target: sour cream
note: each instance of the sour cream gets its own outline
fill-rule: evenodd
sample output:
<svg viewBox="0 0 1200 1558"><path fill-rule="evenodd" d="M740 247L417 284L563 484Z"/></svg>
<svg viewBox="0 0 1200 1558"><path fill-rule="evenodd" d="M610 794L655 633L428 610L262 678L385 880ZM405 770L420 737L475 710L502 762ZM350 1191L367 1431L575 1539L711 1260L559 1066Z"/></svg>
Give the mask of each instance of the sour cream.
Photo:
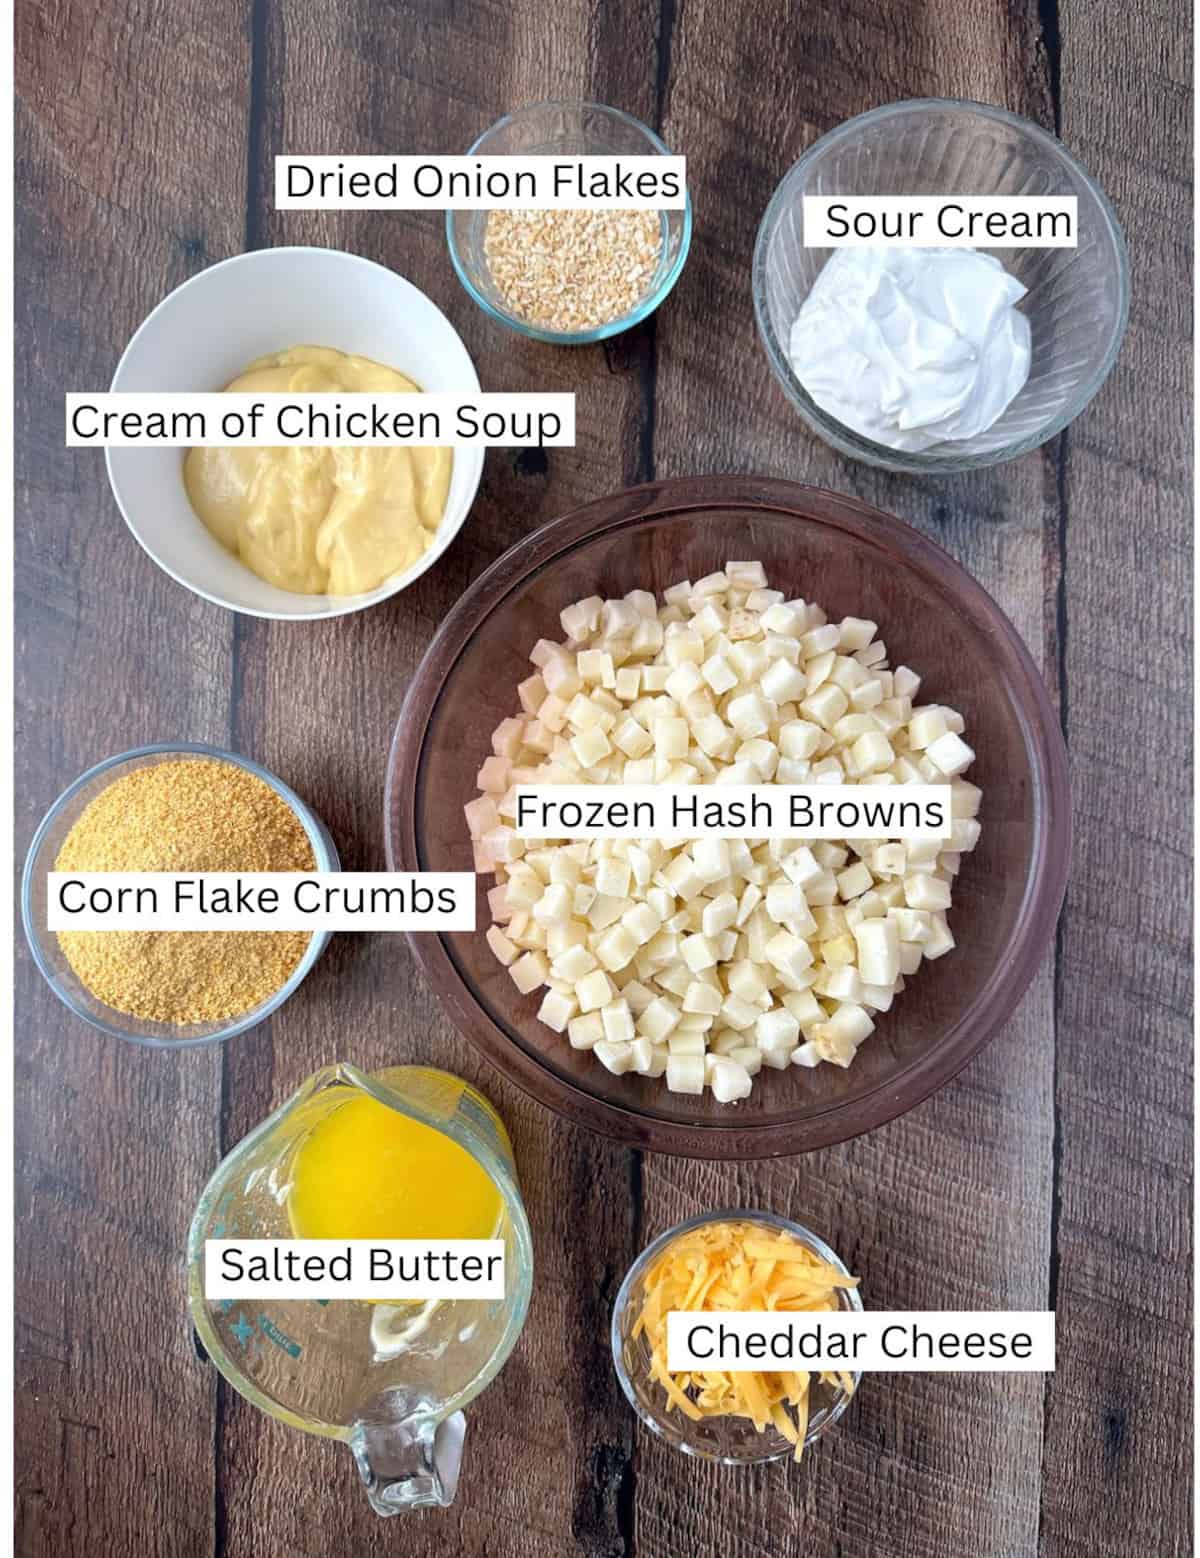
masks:
<svg viewBox="0 0 1200 1558"><path fill-rule="evenodd" d="M836 250L819 274L792 327L788 351L794 371L814 401L837 420L863 436L897 450L919 452L953 440L969 439L987 430L1000 417L1028 380L1031 357L1029 321L1015 306L1028 290L996 259L971 248L846 247Z"/></svg>

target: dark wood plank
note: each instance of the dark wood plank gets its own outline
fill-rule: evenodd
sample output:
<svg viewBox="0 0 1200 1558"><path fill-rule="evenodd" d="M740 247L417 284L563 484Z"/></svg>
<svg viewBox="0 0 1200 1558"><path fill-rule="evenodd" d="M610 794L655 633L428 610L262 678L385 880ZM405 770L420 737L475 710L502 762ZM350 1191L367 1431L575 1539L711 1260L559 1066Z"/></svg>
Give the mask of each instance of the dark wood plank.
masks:
<svg viewBox="0 0 1200 1558"><path fill-rule="evenodd" d="M1034 7L1013 21L1010 8L936 0L910 6L820 4L798 9L780 2L757 6L754 30L731 29L717 4L687 5L677 18L664 136L686 152L700 222L689 266L659 321L654 456L657 474L750 469L852 491L918 525L950 550L1000 600L1052 677L1057 645L1043 605L1044 573L1054 555L1057 515L1053 449L995 471L935 482L887 476L840 458L807 431L774 383L756 335L748 280L758 221L778 180L816 135L884 98L946 93L995 101L1047 122L1053 113ZM1047 964L1007 1029L958 1081L906 1117L864 1139L809 1158L738 1168L648 1159L644 1175L646 1236L688 1213L721 1204L760 1205L797 1218L829 1238L862 1276L869 1306L900 1308L1038 1308L1046 1304L1049 1261L1053 1053L1052 968ZM857 1405L801 1472L777 1465L752 1478L689 1465L644 1435L639 1442L636 1526L638 1549L659 1555L701 1551L714 1523L734 1558L778 1549L862 1558L938 1558L947 1553L1026 1554L1036 1548L1042 1423L1040 1378L930 1375L867 1380Z"/></svg>
<svg viewBox="0 0 1200 1558"><path fill-rule="evenodd" d="M190 16L153 0L141 5L22 7L17 30L17 330L17 851L59 791L89 765L124 748L173 736L224 742L228 736L232 619L178 590L137 547L110 498L101 455L62 447L62 395L66 390L106 388L125 340L167 289L241 244L247 67L241 0L219 0ZM192 1352L182 1257L187 1216L215 1159L219 1056L211 1052L161 1056L108 1041L70 1016L45 986L22 947L17 966L16 1320L17 1550L24 1554L207 1552L212 1531L214 1382Z"/></svg>
<svg viewBox="0 0 1200 1558"><path fill-rule="evenodd" d="M262 243L311 242L349 249L388 264L426 291L460 329L486 388L576 391L579 447L532 458L515 451L489 452L481 493L461 536L438 566L402 596L375 611L308 629L289 624L238 623L238 744L289 778L329 822L348 868L382 868L382 798L389 739L407 683L441 617L471 579L520 536L581 501L638 478L651 331L604 349L565 352L527 342L486 321L452 274L441 216L270 211L270 158L278 151L458 152L512 104L538 98L550 78L558 90L618 100L636 112L653 113L656 9L643 3L609 8L602 30L582 5L451 9L415 3L390 8L309 0L288 7L266 0L260 73L269 86L257 153L259 200L253 231ZM367 1067L416 1061L444 1066L479 1083L510 1125L540 1262L532 1311L521 1345L501 1376L470 1411L463 1481L453 1510L407 1523L404 1544L413 1553L562 1555L569 1540L581 1554L619 1552L627 1539L620 1490L629 1473L633 1429L607 1351L607 1304L636 1246L633 1154L561 1124L498 1077L457 1037L418 975L402 937L342 937L314 982L257 1042L227 1054L225 1138L230 1145L318 1065L344 1055ZM221 1428L221 1543L229 1558L263 1551L324 1554L333 1507L346 1547L365 1554L389 1549L396 1535L370 1513L345 1450L284 1433L223 1390L228 1406Z"/></svg>
<svg viewBox="0 0 1200 1558"><path fill-rule="evenodd" d="M1116 1558L1140 1549L1171 1555L1189 1552L1192 1421L1189 1269L1191 1250L1191 728L1192 368L1190 175L1192 46L1186 21L1171 4L1142 3L1119 16L1070 0L1061 0L1062 133L1112 197L1127 234L1133 266L1133 308L1121 361L1093 410L1065 436L1062 520L1065 714L1073 760L1076 839L1074 872L1061 928L1056 1103L1059 1142L1052 1297L1059 1316L1059 1369L1048 1385L1041 1552L1056 1557ZM1123 667L1129 641L1149 646Z"/></svg>

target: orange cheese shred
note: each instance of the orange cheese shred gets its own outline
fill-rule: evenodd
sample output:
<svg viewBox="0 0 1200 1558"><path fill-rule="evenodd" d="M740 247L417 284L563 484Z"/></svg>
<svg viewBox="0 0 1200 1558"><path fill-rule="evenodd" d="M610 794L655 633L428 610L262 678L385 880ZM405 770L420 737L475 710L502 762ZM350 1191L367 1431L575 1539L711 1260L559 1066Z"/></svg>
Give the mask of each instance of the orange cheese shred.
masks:
<svg viewBox="0 0 1200 1558"><path fill-rule="evenodd" d="M676 1238L649 1267L644 1280L641 1307L633 1329L634 1337L646 1335L651 1354L649 1375L664 1391L669 1406L695 1422L707 1417L733 1415L749 1419L760 1433L773 1426L794 1448L794 1459L800 1461L808 1428L810 1375L807 1371L713 1370L673 1375L667 1368L667 1317L670 1312L715 1313L734 1311L821 1312L839 1309L839 1290L857 1287L857 1279L838 1270L786 1232L766 1234L761 1226L740 1222L706 1224ZM821 1373L822 1382L851 1394L854 1381L848 1372Z"/></svg>

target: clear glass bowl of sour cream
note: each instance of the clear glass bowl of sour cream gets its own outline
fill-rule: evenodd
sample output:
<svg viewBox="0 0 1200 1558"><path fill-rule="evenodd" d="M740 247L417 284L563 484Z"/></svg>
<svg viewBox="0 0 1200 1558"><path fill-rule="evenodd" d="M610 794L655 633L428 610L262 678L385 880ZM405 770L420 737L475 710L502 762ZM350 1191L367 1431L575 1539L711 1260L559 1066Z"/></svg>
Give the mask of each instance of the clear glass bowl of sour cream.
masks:
<svg viewBox="0 0 1200 1558"><path fill-rule="evenodd" d="M1000 463L1045 443L1074 420L1101 387L1116 361L1129 313L1129 263L1121 229L1103 192L1056 138L1031 122L989 105L946 99L894 103L849 120L811 146L778 186L760 225L753 262L753 296L758 327L773 371L805 422L840 452L877 466L920 474L950 473ZM1028 323L1030 367L1023 385L990 426L922 448L899 448L864 431L880 423L867 380L891 373L894 364L876 362L851 318L833 332L820 386L810 373L807 388L793 360L793 328L831 258L859 273L864 253L805 245L805 195L1076 196L1078 203L1078 248L977 248L994 258L1025 290L1013 307ZM938 416L961 388L974 405L1007 396L996 375L1015 374L1010 352L981 353L971 385L970 342L961 342L958 361L934 348L937 383L901 362L902 394L920 398L914 414ZM939 326L922 308L922 293L937 294L941 280L926 273L923 285L911 270L898 278L901 297L914 298L920 318L902 334L919 353ZM847 408L862 399L856 427L832 412L833 391ZM968 282L981 310L1001 305L974 276ZM808 307L810 317L829 287L829 276ZM953 428L971 425L951 414L941 425ZM909 250L917 271L924 268L921 250Z"/></svg>

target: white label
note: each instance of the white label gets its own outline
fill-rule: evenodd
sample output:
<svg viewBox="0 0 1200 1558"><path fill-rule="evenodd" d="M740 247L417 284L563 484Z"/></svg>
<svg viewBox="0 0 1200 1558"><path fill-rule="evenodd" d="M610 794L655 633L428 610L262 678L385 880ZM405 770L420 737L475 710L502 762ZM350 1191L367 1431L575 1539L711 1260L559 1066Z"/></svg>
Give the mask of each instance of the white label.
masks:
<svg viewBox="0 0 1200 1558"><path fill-rule="evenodd" d="M675 1311L667 1315L667 1367L673 1372L707 1368L737 1371L805 1369L809 1371L942 1372L1052 1372L1055 1367L1055 1317L1053 1312L848 1312L813 1313L747 1312L697 1313Z"/></svg>
<svg viewBox="0 0 1200 1558"><path fill-rule="evenodd" d="M275 205L278 210L569 209L682 209L686 202L686 159L681 156L548 155L454 156L288 156L275 158Z"/></svg>
<svg viewBox="0 0 1200 1558"><path fill-rule="evenodd" d="M476 922L475 874L468 872L373 873L369 872L171 873L49 873L47 927L51 931L425 931L474 930Z"/></svg>
<svg viewBox="0 0 1200 1558"><path fill-rule="evenodd" d="M307 393L273 392L262 395L237 392L155 393L110 392L97 394L69 393L64 397L67 447L194 447L431 447L436 446L573 447L575 442L575 397L573 393L479 393L463 396L447 393Z"/></svg>
<svg viewBox="0 0 1200 1558"><path fill-rule="evenodd" d="M519 785L516 789L517 814L512 829L521 838L535 839L645 838L684 839L703 837L817 839L870 838L882 840L949 837L952 823L949 785L709 785L678 786L656 785Z"/></svg>
<svg viewBox="0 0 1200 1558"><path fill-rule="evenodd" d="M504 1240L290 1240L221 1238L205 1241L204 1293L207 1300L280 1299L311 1300L356 1300L504 1299Z"/></svg>
<svg viewBox="0 0 1200 1558"><path fill-rule="evenodd" d="M803 238L805 247L863 247L867 246L1013 248L1074 248L1078 246L1077 197L977 196L931 195L927 196L803 196Z"/></svg>

